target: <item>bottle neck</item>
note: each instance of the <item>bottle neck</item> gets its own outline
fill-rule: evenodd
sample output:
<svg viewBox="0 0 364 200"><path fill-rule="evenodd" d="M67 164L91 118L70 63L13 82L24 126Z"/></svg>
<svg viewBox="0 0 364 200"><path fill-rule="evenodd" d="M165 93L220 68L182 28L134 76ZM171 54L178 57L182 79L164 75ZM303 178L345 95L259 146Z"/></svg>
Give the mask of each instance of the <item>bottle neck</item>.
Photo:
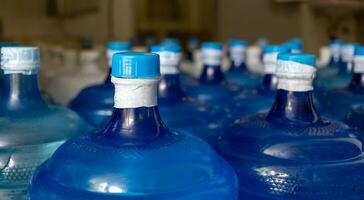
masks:
<svg viewBox="0 0 364 200"><path fill-rule="evenodd" d="M282 89L278 89L276 95L275 101L269 113L268 114L267 119L272 122L286 124L308 125L311 124L316 123L320 121L320 116L316 111L314 107L312 95L312 91L295 92Z"/></svg>
<svg viewBox="0 0 364 200"><path fill-rule="evenodd" d="M340 75L341 74L349 72L347 70L348 66L347 68L347 63L343 62L341 58L339 57L341 56L332 56L331 58L328 66L330 67L337 68Z"/></svg>
<svg viewBox="0 0 364 200"><path fill-rule="evenodd" d="M349 89L356 92L364 93L364 74L362 73L353 73L352 78L352 79L349 85Z"/></svg>
<svg viewBox="0 0 364 200"><path fill-rule="evenodd" d="M205 65L203 66L203 70L201 74L199 79L201 83L216 84L220 83L224 80L224 76L222 70L221 71L221 66L217 66Z"/></svg>
<svg viewBox="0 0 364 200"><path fill-rule="evenodd" d="M38 86L37 78L37 74L25 75L18 73L14 74L8 74L4 75L3 79L2 94L0 100L0 104L1 110L0 112L11 112L38 111L48 107L44 100L42 98Z"/></svg>
<svg viewBox="0 0 364 200"><path fill-rule="evenodd" d="M137 140L141 141L152 140L157 137L164 133L164 126L161 120L157 106L153 106L151 107L125 108L114 108L112 116L110 121L107 126L103 136L114 141L127 140Z"/></svg>
<svg viewBox="0 0 364 200"><path fill-rule="evenodd" d="M158 86L158 96L159 100L162 103L166 101L171 102L179 102L186 96L180 84L180 75L178 74L163 74Z"/></svg>
<svg viewBox="0 0 364 200"><path fill-rule="evenodd" d="M236 71L242 72L246 72L247 70L247 69L246 65L244 61L237 61L231 60L231 65L229 69L230 72L238 72Z"/></svg>
<svg viewBox="0 0 364 200"><path fill-rule="evenodd" d="M112 81L115 85L114 109L112 117L104 132L109 139L123 139L146 140L152 139L160 135L163 131L164 127L159 114L157 103L157 93L158 79L125 79L112 77Z"/></svg>
<svg viewBox="0 0 364 200"><path fill-rule="evenodd" d="M230 48L229 52L230 54L231 66L229 70L230 71L238 71L242 72L246 71L245 56L245 47L241 46L234 46Z"/></svg>

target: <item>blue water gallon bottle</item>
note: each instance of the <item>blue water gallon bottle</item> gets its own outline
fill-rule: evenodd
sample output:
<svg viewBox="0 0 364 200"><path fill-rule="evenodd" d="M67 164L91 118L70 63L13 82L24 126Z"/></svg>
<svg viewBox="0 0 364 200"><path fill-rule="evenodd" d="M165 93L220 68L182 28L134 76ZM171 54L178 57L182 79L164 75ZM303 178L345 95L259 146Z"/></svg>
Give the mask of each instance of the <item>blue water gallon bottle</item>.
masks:
<svg viewBox="0 0 364 200"><path fill-rule="evenodd" d="M251 73L247 67L245 62L246 58L246 54L247 42L244 40L232 39L229 43L229 51L230 66L226 74L226 78L227 80L235 83L240 84L247 88L255 88L259 85L261 81L261 77L256 74Z"/></svg>
<svg viewBox="0 0 364 200"><path fill-rule="evenodd" d="M104 83L90 86L84 89L78 94L76 98L69 103L69 107L76 112L81 116L90 124L95 127L103 124L111 116L113 108L114 92L114 86L111 81L111 70L112 56L116 53L130 50L130 45L128 42L115 41L107 43L107 50L106 54L109 68L109 72Z"/></svg>
<svg viewBox="0 0 364 200"><path fill-rule="evenodd" d="M165 46L161 45L156 45L151 48L151 52L159 54L160 60L161 79L158 88L158 95L159 109L162 119L168 127L176 129L180 131L186 131L200 137L211 144L213 144L218 136L224 128L224 124L223 113L197 100L187 96L180 85L180 73L178 67L181 61L182 55L181 47L174 45Z"/></svg>
<svg viewBox="0 0 364 200"><path fill-rule="evenodd" d="M315 83L317 88L321 91L346 87L350 82L352 75L352 67L354 55L355 47L358 45L354 43L332 43L331 48L332 56L329 64L327 68L320 70L317 79Z"/></svg>
<svg viewBox="0 0 364 200"><path fill-rule="evenodd" d="M166 127L160 117L157 101L158 82L160 77L159 64L159 55L150 53L125 52L114 54L112 65L112 81L115 86L114 108L112 118L105 127L68 141L58 149L52 157L39 168L32 179L30 187L30 200L74 200L78 199L99 200L134 200L138 199L179 200L233 200L237 198L237 181L233 169L221 158L214 151L209 145L198 138L188 134L172 131Z"/></svg>
<svg viewBox="0 0 364 200"><path fill-rule="evenodd" d="M4 73L0 101L0 139L1 143L0 160L0 199L27 199L27 185L36 167L51 156L56 149L69 138L79 135L87 131L88 127L87 123L75 113L67 109L52 105L48 105L41 96L38 86L38 73L40 65L40 52L38 47L3 47L1 50L1 62L0 66Z"/></svg>
<svg viewBox="0 0 364 200"><path fill-rule="evenodd" d="M362 148L362 141L356 138L353 130L343 123L321 118L314 105L312 95L313 88L312 84L315 72L315 56L310 54L279 54L276 74L278 78L278 88L275 101L271 109L268 113L253 115L241 118L218 140L217 149L232 165L237 171L239 182L239 199L262 200L288 199L292 200L323 199L362 199L364 195L362 188L364 177L359 175L364 173L364 160Z"/></svg>
<svg viewBox="0 0 364 200"><path fill-rule="evenodd" d="M335 89L330 90L326 92L321 95L321 99L322 105L326 115L339 120L343 120L348 112L350 112L353 107L364 102L364 84L363 80L364 70L363 66L364 66L364 46L356 46L355 50L355 54L353 60L353 73L351 81L346 87Z"/></svg>
<svg viewBox="0 0 364 200"><path fill-rule="evenodd" d="M213 42L204 42L201 47L201 52L202 62L203 68L198 80L188 86L185 85L185 89L187 94L205 103L215 107L221 108L225 106L226 102L230 100L242 90L242 87L236 84L226 81L224 75L221 68L223 53L223 46L221 43Z"/></svg>
<svg viewBox="0 0 364 200"><path fill-rule="evenodd" d="M292 50L286 45L268 45L264 47L263 52L264 75L261 83L254 92L243 92L234 98L231 104L231 109L230 109L233 113L233 117L234 119L238 118L242 116L256 113L261 112L266 112L270 109L273 102L274 102L278 80L275 73L277 66L277 60L278 54L283 53L288 53Z"/></svg>

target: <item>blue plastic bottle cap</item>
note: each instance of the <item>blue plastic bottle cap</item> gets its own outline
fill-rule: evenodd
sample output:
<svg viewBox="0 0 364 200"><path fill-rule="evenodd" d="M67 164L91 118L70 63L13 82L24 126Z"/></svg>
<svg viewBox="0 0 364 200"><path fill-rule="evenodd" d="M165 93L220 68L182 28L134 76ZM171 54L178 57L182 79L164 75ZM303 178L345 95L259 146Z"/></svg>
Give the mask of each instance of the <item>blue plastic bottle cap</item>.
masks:
<svg viewBox="0 0 364 200"><path fill-rule="evenodd" d="M356 46L355 47L355 51L354 55L360 56L364 55L364 46L358 45Z"/></svg>
<svg viewBox="0 0 364 200"><path fill-rule="evenodd" d="M167 39L163 39L161 42L161 45L167 46L168 45L175 45L180 46L180 43L178 39L174 38L165 38Z"/></svg>
<svg viewBox="0 0 364 200"><path fill-rule="evenodd" d="M201 46L202 49L210 49L221 50L223 49L223 45L221 43L215 42L203 42Z"/></svg>
<svg viewBox="0 0 364 200"><path fill-rule="evenodd" d="M14 42L0 42L0 47L15 47L20 45Z"/></svg>
<svg viewBox="0 0 364 200"><path fill-rule="evenodd" d="M268 45L264 48L263 52L264 54L275 53L289 53L291 49L290 48L289 46L285 45Z"/></svg>
<svg viewBox="0 0 364 200"><path fill-rule="evenodd" d="M153 45L151 48L151 52L162 52L160 51L169 52L180 53L181 51L181 47L176 45Z"/></svg>
<svg viewBox="0 0 364 200"><path fill-rule="evenodd" d="M238 47L243 47L247 46L247 42L244 40L235 39L231 39L229 43L230 45L230 47L235 47L240 46Z"/></svg>
<svg viewBox="0 0 364 200"><path fill-rule="evenodd" d="M117 53L113 55L112 62L112 76L119 78L156 78L160 77L160 70L159 55L152 53L130 52L120 52L122 53Z"/></svg>
<svg viewBox="0 0 364 200"><path fill-rule="evenodd" d="M291 40L284 44L286 45L292 49L298 50L302 50L303 48L303 43L302 41L298 39L293 39L295 40Z"/></svg>
<svg viewBox="0 0 364 200"><path fill-rule="evenodd" d="M278 55L278 60L289 61L295 62L307 65L314 67L315 67L315 55L311 54L293 53L283 53Z"/></svg>
<svg viewBox="0 0 364 200"><path fill-rule="evenodd" d="M340 40L331 40L330 43L330 45L341 45L344 43Z"/></svg>
<svg viewBox="0 0 364 200"><path fill-rule="evenodd" d="M111 50L120 51L125 51L130 50L130 44L129 42L117 41L110 41L112 42L108 42L107 47L107 49Z"/></svg>

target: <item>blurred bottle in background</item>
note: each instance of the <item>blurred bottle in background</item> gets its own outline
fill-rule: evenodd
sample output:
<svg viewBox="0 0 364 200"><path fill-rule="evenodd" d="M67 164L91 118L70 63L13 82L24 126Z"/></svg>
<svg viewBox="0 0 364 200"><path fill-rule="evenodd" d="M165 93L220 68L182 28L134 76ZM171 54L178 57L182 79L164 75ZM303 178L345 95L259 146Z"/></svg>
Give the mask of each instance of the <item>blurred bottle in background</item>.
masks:
<svg viewBox="0 0 364 200"><path fill-rule="evenodd" d="M350 112L353 107L363 103L364 101L364 81L363 77L364 71L364 47L357 45L355 48L355 54L353 60L353 73L351 81L346 87L330 90L323 94L321 98L321 101L324 108L325 115L330 116L332 118L340 120L344 120L345 116Z"/></svg>
<svg viewBox="0 0 364 200"><path fill-rule="evenodd" d="M182 132L187 132L203 139L213 145L219 133L222 133L224 123L223 116L224 113L220 113L216 110L197 100L187 96L180 85L180 75L178 67L182 58L182 52L180 47L176 45L170 45L166 46L160 45L156 45L152 47L152 52L158 54L160 58L161 79L158 88L158 99L159 109L162 119L168 127L175 129Z"/></svg>
<svg viewBox="0 0 364 200"><path fill-rule="evenodd" d="M87 132L88 126L86 122L73 112L67 109L47 104L43 99L38 88L38 72L40 65L40 55L38 47L6 47L1 49L1 69L5 72L2 88L2 94L0 100L0 137L2 142L0 156L0 183L1 187L0 192L0 199L27 199L27 186L35 168L51 156L54 151L64 142L69 138Z"/></svg>
<svg viewBox="0 0 364 200"><path fill-rule="evenodd" d="M107 49L106 54L108 66L108 74L104 82L99 84L89 86L81 90L77 96L68 104L70 108L75 111L94 127L99 127L108 120L109 117L111 117L114 97L114 86L111 81L111 74L112 56L116 53L128 51L130 50L130 43L121 41L115 41L107 43Z"/></svg>
<svg viewBox="0 0 364 200"><path fill-rule="evenodd" d="M61 105L67 105L69 101L75 97L82 89L90 85L100 83L104 80L107 73L101 67L101 54L99 50L95 49L86 49L81 51L79 57L79 67L77 71L71 72L58 77L55 77L50 81L46 90L54 100L57 103Z"/></svg>
<svg viewBox="0 0 364 200"><path fill-rule="evenodd" d="M227 80L241 85L247 88L256 88L259 84L261 80L259 76L255 75L250 72L249 71L246 65L246 52L247 42L243 40L233 39L229 42L229 51L230 66L226 74L226 78Z"/></svg>

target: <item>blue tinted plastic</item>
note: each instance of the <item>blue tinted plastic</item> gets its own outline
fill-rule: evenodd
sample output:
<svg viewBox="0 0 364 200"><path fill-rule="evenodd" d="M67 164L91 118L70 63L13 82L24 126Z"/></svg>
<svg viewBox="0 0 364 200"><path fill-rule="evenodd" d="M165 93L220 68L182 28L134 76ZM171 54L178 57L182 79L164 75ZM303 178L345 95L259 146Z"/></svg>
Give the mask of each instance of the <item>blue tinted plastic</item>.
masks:
<svg viewBox="0 0 364 200"><path fill-rule="evenodd" d="M285 45L289 47L291 49L292 53L298 53L302 52L303 48L303 43L302 39L298 38L295 38L290 40L283 45Z"/></svg>
<svg viewBox="0 0 364 200"><path fill-rule="evenodd" d="M185 85L185 90L188 95L195 98L204 103L216 108L217 107L224 107L220 105L228 101L236 95L242 90L242 87L238 85L224 80L224 75L220 67L210 66L204 65L202 73L197 81L191 81L190 85Z"/></svg>
<svg viewBox="0 0 364 200"><path fill-rule="evenodd" d="M325 115L338 120L343 120L348 113L350 112L353 107L364 102L364 83L363 74L353 74L352 79L348 87L344 88L336 89L328 91L321 96L321 104L323 108Z"/></svg>
<svg viewBox="0 0 364 200"><path fill-rule="evenodd" d="M168 45L175 46L180 46L180 43L178 39L176 38L166 38L164 39L159 43L164 46L170 46Z"/></svg>
<svg viewBox="0 0 364 200"><path fill-rule="evenodd" d="M203 141L188 134L174 132L166 128L160 117L157 106L149 107L114 109L111 120L105 128L71 140L60 147L53 156L38 169L32 180L30 187L30 200L65 200L87 199L92 200L114 200L123 199L127 200L154 199L162 200L167 199L186 200L237 199L237 181L233 169L223 160Z"/></svg>
<svg viewBox="0 0 364 200"><path fill-rule="evenodd" d="M263 77L261 84L257 88L257 89L252 92L243 92L233 99L233 100L230 104L231 108L230 109L232 113L232 121L243 116L257 113L262 112L266 112L270 109L275 97L278 80L275 74L270 74L266 73ZM264 49L264 54L275 53L286 53L290 52L290 48L284 45L267 45Z"/></svg>
<svg viewBox="0 0 364 200"><path fill-rule="evenodd" d="M159 92L158 96L159 108L162 119L169 128L172 128L182 132L187 132L197 136L203 139L209 143L214 145L216 138L224 131L227 121L222 117L225 117L222 112L187 96L182 89L179 82L179 74L167 74L162 76L162 78L159 84Z"/></svg>
<svg viewBox="0 0 364 200"><path fill-rule="evenodd" d="M343 62L343 61L339 55L335 56L331 56L329 63L326 67L317 71L317 77L315 81L315 86L317 89L317 91L321 92L327 90L346 87L350 82L351 78L351 73L347 68L347 63ZM342 44L340 42L334 41L333 42L334 44L338 45Z"/></svg>
<svg viewBox="0 0 364 200"><path fill-rule="evenodd" d="M187 56L187 61L194 62L194 55L193 55L195 50L199 48L199 44L200 42L198 38L196 37L190 37L187 42L187 53L186 58Z"/></svg>
<svg viewBox="0 0 364 200"><path fill-rule="evenodd" d="M230 109L232 117L230 121L234 121L242 116L248 115L261 112L266 112L270 109L275 97L276 91L277 81L277 77L272 74L266 74L263 78L262 84L258 88L257 90L249 92L242 92L231 101Z"/></svg>
<svg viewBox="0 0 364 200"><path fill-rule="evenodd" d="M363 124L364 116L364 106L361 102L361 104L353 106L351 111L345 116L344 122L347 124L356 131L359 138L361 138L362 141L364 141L364 122Z"/></svg>
<svg viewBox="0 0 364 200"><path fill-rule="evenodd" d="M160 76L159 65L159 58L158 54L149 53L133 52L121 52L119 53L115 53L112 58L112 75L116 77L123 78L152 78Z"/></svg>
<svg viewBox="0 0 364 200"><path fill-rule="evenodd" d="M89 125L72 111L56 106L52 106L45 103L41 97L37 84L37 75L7 74L4 78L2 93L0 100L0 139L1 143L0 164L0 199L26 199L27 187L29 181L36 167L51 156L54 151L64 142L69 138L86 132Z"/></svg>
<svg viewBox="0 0 364 200"><path fill-rule="evenodd" d="M217 42L204 42L201 44L201 48L204 49L210 49L223 50L223 45L221 43Z"/></svg>
<svg viewBox="0 0 364 200"><path fill-rule="evenodd" d="M361 147L362 143L354 135L354 131L347 126L339 122L322 119L314 109L311 92L292 92L278 89L275 102L268 114L258 114L242 118L233 125L218 141L217 147L219 151L235 168L239 178L239 199L261 200L286 199L351 199L363 199L364 191L360 189L364 182L364 178L358 174L364 173L363 154Z"/></svg>
<svg viewBox="0 0 364 200"><path fill-rule="evenodd" d="M278 55L278 59L280 60L287 61L292 61L294 62L304 64L313 67L316 65L315 60L315 56L312 54L294 53L282 53Z"/></svg>
<svg viewBox="0 0 364 200"><path fill-rule="evenodd" d="M69 107L75 111L79 114L88 122L95 127L99 127L106 123L110 117L112 113L114 100L114 86L111 82L111 71L110 71L104 84L90 86L82 90L75 99L70 102ZM114 54L113 59L114 64L114 75L123 77L136 78L136 77L143 78L159 77L160 74L159 69L159 58L157 62L155 59L160 57L156 54L147 54L153 56L147 60L144 53L126 52L128 53L120 53ZM128 64L123 61L126 56L132 61ZM141 68L147 63L148 69ZM122 67L124 64L128 66L128 70ZM138 73L129 74L132 71L137 71ZM122 69L120 70L115 70L115 69Z"/></svg>
<svg viewBox="0 0 364 200"><path fill-rule="evenodd" d="M108 75L103 84L94 85L87 87L80 92L75 99L74 99L69 103L68 107L76 112L85 119L88 123L94 127L99 127L106 123L105 122L112 114L114 99L114 86L111 81L111 68Z"/></svg>
<svg viewBox="0 0 364 200"><path fill-rule="evenodd" d="M113 42L108 42L107 47L107 49L111 50L126 51L130 49L130 44L129 42L117 41L111 41Z"/></svg>
<svg viewBox="0 0 364 200"><path fill-rule="evenodd" d="M261 77L259 75L253 74L249 71L246 65L245 60L242 60L236 61L230 58L230 67L228 71L227 71L225 75L227 80L237 84L239 84L247 88L251 88L251 89L255 88L259 85L261 81ZM233 39L230 43L230 45L241 46L246 45L244 41L239 40L235 40ZM245 58L246 54L242 57Z"/></svg>

